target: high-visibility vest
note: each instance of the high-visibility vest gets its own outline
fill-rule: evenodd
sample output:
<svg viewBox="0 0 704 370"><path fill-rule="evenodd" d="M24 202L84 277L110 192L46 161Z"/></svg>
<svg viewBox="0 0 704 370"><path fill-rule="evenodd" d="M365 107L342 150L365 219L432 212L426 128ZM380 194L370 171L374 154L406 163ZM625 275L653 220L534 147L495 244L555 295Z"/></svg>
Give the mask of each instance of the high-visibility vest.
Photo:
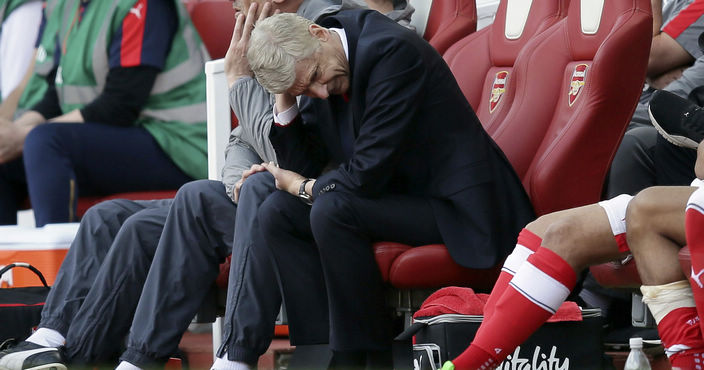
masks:
<svg viewBox="0 0 704 370"><path fill-rule="evenodd" d="M193 178L207 178L207 151L205 117L205 76L203 70L205 61L209 59L207 52L185 9L179 0L174 0L178 15L178 26L166 59L164 68L156 79L150 95L135 124L146 128L164 151L180 169ZM58 0L58 5L51 15L51 19L61 18L56 34L63 45L55 46L66 50L60 56L55 82L60 105L64 113L81 108L95 99L102 92L109 71L108 52L114 33L121 29L123 20L135 5L136 0L95 0L88 4L79 22L74 23L81 0Z"/></svg>
<svg viewBox="0 0 704 370"><path fill-rule="evenodd" d="M15 117L19 116L26 111L30 109L41 100L46 91L48 85L46 79L47 75L50 73L54 66L54 52L56 44L56 37L61 19L53 12L57 5L58 0L47 0L43 10L44 26L37 49L35 57L35 62L32 75L25 88L19 101Z"/></svg>

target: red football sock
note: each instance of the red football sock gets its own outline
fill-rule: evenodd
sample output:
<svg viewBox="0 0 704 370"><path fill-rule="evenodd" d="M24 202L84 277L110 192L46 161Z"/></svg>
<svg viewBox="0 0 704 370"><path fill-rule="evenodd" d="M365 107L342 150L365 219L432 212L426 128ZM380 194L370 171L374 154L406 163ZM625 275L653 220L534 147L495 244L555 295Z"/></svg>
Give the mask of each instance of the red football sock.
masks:
<svg viewBox="0 0 704 370"><path fill-rule="evenodd" d="M528 257L539 248L542 241L540 237L524 227L519 234L517 240L517 244L512 254L508 256L503 266L500 274L484 307L483 315L485 321L492 316L496 302L501 296L518 269Z"/></svg>
<svg viewBox="0 0 704 370"><path fill-rule="evenodd" d="M539 248L519 269L502 296L498 300L491 318L483 322L470 347L452 361L457 370L493 368L497 366L547 320L562 304L576 283L576 274L570 265L554 252L546 248Z"/></svg>
<svg viewBox="0 0 704 370"><path fill-rule="evenodd" d="M704 270L704 203L704 189L699 189L693 193L688 202L685 217L685 223L686 239L691 255L691 271L689 279L697 309L701 318L704 314L704 277L702 273ZM704 333L704 324L703 322L700 330Z"/></svg>
<svg viewBox="0 0 704 370"><path fill-rule="evenodd" d="M702 354L704 354L704 341L699 326L699 317L695 307L680 307L666 314L658 324L658 330L670 362L673 368L688 369L697 369L704 365Z"/></svg>

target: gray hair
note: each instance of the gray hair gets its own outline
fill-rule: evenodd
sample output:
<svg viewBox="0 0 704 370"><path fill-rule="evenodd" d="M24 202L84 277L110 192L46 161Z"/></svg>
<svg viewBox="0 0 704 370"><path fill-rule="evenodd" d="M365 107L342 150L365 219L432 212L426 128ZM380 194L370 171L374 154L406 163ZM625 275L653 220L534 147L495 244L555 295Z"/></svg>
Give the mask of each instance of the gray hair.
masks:
<svg viewBox="0 0 704 370"><path fill-rule="evenodd" d="M289 89L295 82L295 69L296 63L311 56L320 45L319 40L309 33L309 26L314 23L307 19L291 13L281 13L257 22L250 38L247 56L250 66L260 84L272 93L282 93Z"/></svg>

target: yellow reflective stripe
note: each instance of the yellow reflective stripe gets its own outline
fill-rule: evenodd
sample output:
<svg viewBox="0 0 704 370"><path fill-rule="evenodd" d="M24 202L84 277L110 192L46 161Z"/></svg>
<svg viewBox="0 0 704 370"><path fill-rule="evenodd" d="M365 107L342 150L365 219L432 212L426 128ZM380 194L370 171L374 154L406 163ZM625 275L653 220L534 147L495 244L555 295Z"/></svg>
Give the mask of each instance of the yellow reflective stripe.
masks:
<svg viewBox="0 0 704 370"><path fill-rule="evenodd" d="M205 61L205 55L198 46L196 41L193 27L190 25L183 30L182 36L187 46L189 58L178 65L170 69L159 74L152 89L152 94L158 94L167 92L190 81L196 76L204 72L203 68Z"/></svg>
<svg viewBox="0 0 704 370"><path fill-rule="evenodd" d="M97 86L84 86L62 85L57 85L56 89L59 99L62 103L71 105L76 104L80 104L85 105L93 101L101 92Z"/></svg>
<svg viewBox="0 0 704 370"><path fill-rule="evenodd" d="M142 111L141 116L146 117L153 118L158 120L167 122L172 121L176 121L191 124L201 123L206 121L206 103L204 102L185 106L172 108L158 109L146 109Z"/></svg>

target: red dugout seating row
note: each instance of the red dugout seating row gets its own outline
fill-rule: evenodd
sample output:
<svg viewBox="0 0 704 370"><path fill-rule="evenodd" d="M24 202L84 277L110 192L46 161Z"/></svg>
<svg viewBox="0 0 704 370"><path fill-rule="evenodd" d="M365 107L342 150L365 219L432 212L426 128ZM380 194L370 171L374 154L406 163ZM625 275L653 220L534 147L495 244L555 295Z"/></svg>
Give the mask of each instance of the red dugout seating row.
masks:
<svg viewBox="0 0 704 370"><path fill-rule="evenodd" d="M449 49L445 55L466 95L488 131L503 150L520 176L538 215L598 201L607 169L636 104L644 78L650 43L651 11L647 0L609 1L572 0L567 11L567 17L560 20L566 2L550 1L517 2L502 0L493 25L460 41ZM480 290L490 290L501 265L486 270L466 269L453 262L443 245L411 246L383 242L375 244L375 251L384 279L393 287L405 291L454 285L468 286ZM403 297L405 304L414 304L412 294Z"/></svg>
<svg viewBox="0 0 704 370"><path fill-rule="evenodd" d="M456 0L452 1L442 0L423 0L432 2L423 36L440 54L444 54L445 51L458 40L476 31L477 25L477 12L475 0Z"/></svg>
<svg viewBox="0 0 704 370"><path fill-rule="evenodd" d="M467 36L448 49L445 58L455 74L462 89L488 131L502 148L522 179L538 214L598 201L605 173L636 103L644 77L650 42L651 13L648 0L635 0L612 2L572 0L568 10L568 0L521 2L502 0L493 25L484 30ZM469 286L479 290L489 290L494 283L501 264L486 270L468 269L453 262L443 245L409 246L396 243L381 242L375 245L376 257L384 280L401 293L397 305L413 309L412 293L418 289L457 285ZM448 28L428 26L425 36L431 40ZM446 3L437 1L433 5L442 4L444 10L453 8ZM205 26L218 26L212 22Z"/></svg>

